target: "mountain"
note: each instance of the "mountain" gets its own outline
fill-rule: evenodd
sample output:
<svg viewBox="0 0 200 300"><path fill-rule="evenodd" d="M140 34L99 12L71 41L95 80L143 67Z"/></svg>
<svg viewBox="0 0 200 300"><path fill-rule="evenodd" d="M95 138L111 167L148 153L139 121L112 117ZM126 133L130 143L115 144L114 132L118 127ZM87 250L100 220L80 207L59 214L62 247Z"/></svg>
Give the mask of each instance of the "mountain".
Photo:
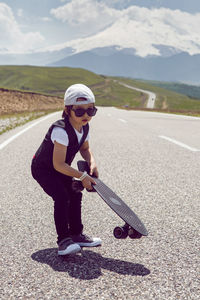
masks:
<svg viewBox="0 0 200 300"><path fill-rule="evenodd" d="M161 56L151 56L141 57L134 54L134 49L117 49L117 47L107 47L103 48L97 48L90 51L86 51L69 56L48 65L51 66L60 66L79 67L101 74L112 76L119 76L151 80L168 81L174 81L192 84L200 84L200 55L190 55L185 52L177 53L173 54L165 48L165 55Z"/></svg>
<svg viewBox="0 0 200 300"><path fill-rule="evenodd" d="M75 49L68 47L58 50L44 51L26 54L0 54L0 65L25 65L48 66L64 66L76 68L82 68L100 74L111 76L119 76L142 79L148 80L178 82L196 85L200 85L200 54L190 55L189 53L183 52L172 47L168 47L160 45L154 45L158 50L159 48L160 55L150 55L143 57L136 55L136 52L134 48L124 48L117 46L103 47L96 48L86 51L79 52L77 53Z"/></svg>

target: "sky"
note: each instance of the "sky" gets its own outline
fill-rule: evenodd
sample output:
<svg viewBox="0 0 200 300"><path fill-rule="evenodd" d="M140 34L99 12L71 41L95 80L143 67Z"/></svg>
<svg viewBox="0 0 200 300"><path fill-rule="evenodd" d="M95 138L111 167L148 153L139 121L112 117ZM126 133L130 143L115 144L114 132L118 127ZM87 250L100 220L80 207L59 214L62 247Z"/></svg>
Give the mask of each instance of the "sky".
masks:
<svg viewBox="0 0 200 300"><path fill-rule="evenodd" d="M22 53L59 50L66 47L72 47L76 53L98 47L108 47L116 44L119 48L134 48L137 55L144 57L148 55L160 55L160 49L155 45L161 45L177 49L177 51L185 51L192 55L196 54L200 54L200 0L7 0L5 1L0 1L0 53Z"/></svg>

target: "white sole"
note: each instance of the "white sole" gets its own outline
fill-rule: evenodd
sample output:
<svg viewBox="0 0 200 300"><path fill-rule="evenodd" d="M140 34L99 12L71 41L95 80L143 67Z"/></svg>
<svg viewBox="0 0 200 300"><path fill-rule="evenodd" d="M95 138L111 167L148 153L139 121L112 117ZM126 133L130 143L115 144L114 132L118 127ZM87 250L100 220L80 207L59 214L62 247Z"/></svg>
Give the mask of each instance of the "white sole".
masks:
<svg viewBox="0 0 200 300"><path fill-rule="evenodd" d="M77 244L73 245L75 244L68 246L67 249L58 251L58 255L66 255L73 254L77 253L81 251L81 247Z"/></svg>
<svg viewBox="0 0 200 300"><path fill-rule="evenodd" d="M95 241L94 239L94 242L90 243L85 243L77 242L77 244L81 247L96 247L101 246L102 242L102 241L98 239L98 240Z"/></svg>

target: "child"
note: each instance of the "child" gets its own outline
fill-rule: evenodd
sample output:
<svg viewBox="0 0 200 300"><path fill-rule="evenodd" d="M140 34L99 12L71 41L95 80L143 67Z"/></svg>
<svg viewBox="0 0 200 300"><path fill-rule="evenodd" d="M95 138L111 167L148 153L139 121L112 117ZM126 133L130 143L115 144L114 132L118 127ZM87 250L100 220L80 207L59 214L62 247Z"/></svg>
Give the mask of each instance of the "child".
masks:
<svg viewBox="0 0 200 300"><path fill-rule="evenodd" d="M64 255L79 252L82 246L90 247L101 245L101 239L97 238L90 238L82 233L83 229L81 218L81 207L82 193L73 191L72 188L72 178L75 177L82 181L83 187L92 190L92 184L95 184L94 179L85 172L81 172L75 169L70 166L77 152L80 151L81 155L88 163L90 167L90 175L98 177L98 172L95 161L89 146L89 127L88 123L96 113L98 109L94 106L95 100L94 94L88 87L82 84L74 84L67 89L65 93L64 100L65 107L63 113L63 118L52 124L47 133L42 143L33 158L31 168L33 177L40 185L47 194L53 198L54 202L54 219L58 237L57 241L58 245L58 255Z"/></svg>

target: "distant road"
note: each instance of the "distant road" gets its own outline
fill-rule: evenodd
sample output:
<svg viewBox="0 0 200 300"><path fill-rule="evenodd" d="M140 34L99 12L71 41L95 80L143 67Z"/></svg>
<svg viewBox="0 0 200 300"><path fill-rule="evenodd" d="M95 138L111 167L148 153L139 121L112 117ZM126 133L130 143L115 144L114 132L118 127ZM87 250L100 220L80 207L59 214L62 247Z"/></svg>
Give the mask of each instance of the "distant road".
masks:
<svg viewBox="0 0 200 300"><path fill-rule="evenodd" d="M142 92L146 94L148 94L149 98L148 99L147 106L145 107L152 109L154 108L156 98L156 94L150 91L137 88L126 84L118 81L118 83L128 88L138 91Z"/></svg>

